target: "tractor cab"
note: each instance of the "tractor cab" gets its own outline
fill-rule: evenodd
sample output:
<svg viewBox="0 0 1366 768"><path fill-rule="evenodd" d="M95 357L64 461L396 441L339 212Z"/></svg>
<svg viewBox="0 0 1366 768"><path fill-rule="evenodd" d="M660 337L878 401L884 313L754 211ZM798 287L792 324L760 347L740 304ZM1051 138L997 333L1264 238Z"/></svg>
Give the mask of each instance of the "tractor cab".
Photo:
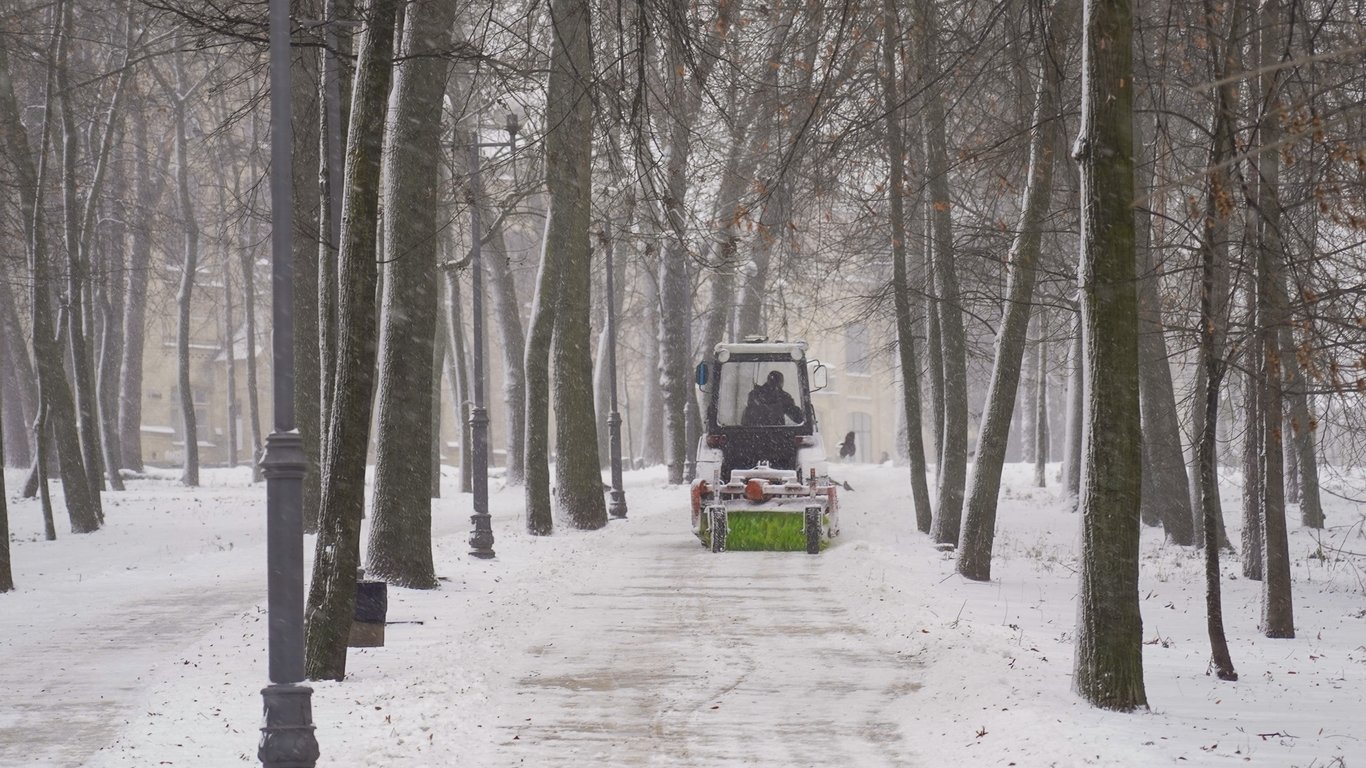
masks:
<svg viewBox="0 0 1366 768"><path fill-rule="evenodd" d="M827 460L810 397L813 378L818 391L824 384L824 368L818 363L808 368L805 343L753 339L743 342L717 344L713 359L697 364L696 377L707 432L699 438L692 507L694 532L716 551L728 548L761 549L803 548L817 553L833 532L835 494L827 475Z"/></svg>
<svg viewBox="0 0 1366 768"><path fill-rule="evenodd" d="M810 398L812 374L806 363L804 342L751 341L717 344L712 362L698 363L698 385L704 397L706 435L700 439L697 476L710 480L713 470L718 481L728 482L734 469L753 469L762 461L770 468L795 471L817 467L824 476L825 452L811 450L819 447L819 435Z"/></svg>

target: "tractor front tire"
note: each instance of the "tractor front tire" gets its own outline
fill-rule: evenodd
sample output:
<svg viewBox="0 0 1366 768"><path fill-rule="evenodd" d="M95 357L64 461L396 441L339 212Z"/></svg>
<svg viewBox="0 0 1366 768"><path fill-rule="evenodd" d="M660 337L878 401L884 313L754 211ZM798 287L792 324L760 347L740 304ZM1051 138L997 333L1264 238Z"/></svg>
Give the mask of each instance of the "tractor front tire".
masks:
<svg viewBox="0 0 1366 768"><path fill-rule="evenodd" d="M727 532L727 516L724 507L711 507L708 512L708 516L711 552L717 553L725 551Z"/></svg>
<svg viewBox="0 0 1366 768"><path fill-rule="evenodd" d="M807 554L819 554L821 546L823 512L822 507L805 507L804 524Z"/></svg>

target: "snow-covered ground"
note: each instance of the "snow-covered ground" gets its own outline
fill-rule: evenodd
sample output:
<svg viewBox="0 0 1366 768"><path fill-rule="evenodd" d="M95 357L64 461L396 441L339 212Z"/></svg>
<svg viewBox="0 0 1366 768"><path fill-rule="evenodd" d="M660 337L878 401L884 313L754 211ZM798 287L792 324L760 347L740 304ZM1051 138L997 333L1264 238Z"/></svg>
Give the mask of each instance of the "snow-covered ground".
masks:
<svg viewBox="0 0 1366 768"><path fill-rule="evenodd" d="M1356 766L1366 758L1366 516L1360 506L1328 496L1329 528L1319 534L1291 526L1297 639L1267 641L1257 631L1259 587L1225 564L1225 616L1238 683L1208 676L1202 565L1198 553L1166 544L1159 530L1144 530L1142 586L1148 713L1118 714L1091 709L1070 692L1074 614L1076 516L1054 491L1029 488L1032 468L1009 466L1004 479L992 582L975 584L955 575L952 560L914 530L905 469L851 464L836 471L856 489L843 495L842 536L823 555L707 552L689 534L686 490L666 485L659 470L627 473L629 519L597 532L562 531L544 539L522 533L520 489L493 491L497 559L485 562L466 556L470 497L448 493L435 507L439 591L390 590L390 622L386 648L352 650L346 682L315 684L314 713L323 766L922 766ZM206 488L184 490L169 473L132 481L126 494L106 494L106 528L87 536L68 535L59 510L59 540L43 542L37 504L10 500L16 592L0 596L0 766L211 767L254 764L265 663L264 489L242 471L206 471ZM1237 542L1237 477L1224 490L1232 537Z"/></svg>

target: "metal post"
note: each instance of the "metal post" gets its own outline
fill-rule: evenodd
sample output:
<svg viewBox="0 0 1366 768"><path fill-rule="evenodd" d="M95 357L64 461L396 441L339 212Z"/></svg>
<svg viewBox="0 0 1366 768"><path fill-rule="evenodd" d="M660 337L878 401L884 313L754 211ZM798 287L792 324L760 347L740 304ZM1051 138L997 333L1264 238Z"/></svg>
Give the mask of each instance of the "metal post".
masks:
<svg viewBox="0 0 1366 768"><path fill-rule="evenodd" d="M266 768L313 768L319 755L311 714L311 687L299 684L304 678L302 481L306 462L300 437L295 427L293 337L293 276L292 245L290 21L288 0L270 0L270 56L272 244L272 337L274 431L268 436L262 465L267 484L267 545L269 677L272 683L263 689L264 719L257 757Z"/></svg>
<svg viewBox="0 0 1366 768"><path fill-rule="evenodd" d="M509 137L507 142L480 143L478 139L480 126L477 119L469 148L470 195L472 247L471 253L473 337L473 401L470 419L472 445L473 527L470 537L471 555L482 558L494 558L491 520L488 510L488 417L484 399L484 330L481 204L482 197L480 148L487 146L499 147L506 146L515 154L519 124L516 115L510 112L506 117L505 128Z"/></svg>
<svg viewBox="0 0 1366 768"><path fill-rule="evenodd" d="M609 450L611 469L611 484L608 507L610 517L614 519L626 519L627 509L622 478L621 429L622 419L618 410L617 388L616 335L613 254L615 247L615 239L606 244L606 298L607 306L609 413L607 422L609 430Z"/></svg>
<svg viewBox="0 0 1366 768"><path fill-rule="evenodd" d="M484 401L484 349L482 239L480 212L480 147L476 124L476 133L469 147L472 249L473 383L473 405L470 418L473 448L472 454L473 512L471 519L473 526L470 537L470 555L481 558L495 557L488 503L488 417Z"/></svg>

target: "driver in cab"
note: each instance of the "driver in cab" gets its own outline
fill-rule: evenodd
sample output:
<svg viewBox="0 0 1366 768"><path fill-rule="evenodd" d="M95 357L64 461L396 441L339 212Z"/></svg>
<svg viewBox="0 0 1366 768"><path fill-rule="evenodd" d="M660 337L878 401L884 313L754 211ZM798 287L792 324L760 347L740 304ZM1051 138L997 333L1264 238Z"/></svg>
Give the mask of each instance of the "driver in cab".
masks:
<svg viewBox="0 0 1366 768"><path fill-rule="evenodd" d="M784 417L790 418L794 423L800 424L804 419L803 412L783 386L784 377L780 371L772 371L768 374L766 382L755 386L748 396L747 404L742 417L742 426L781 426L785 424Z"/></svg>

